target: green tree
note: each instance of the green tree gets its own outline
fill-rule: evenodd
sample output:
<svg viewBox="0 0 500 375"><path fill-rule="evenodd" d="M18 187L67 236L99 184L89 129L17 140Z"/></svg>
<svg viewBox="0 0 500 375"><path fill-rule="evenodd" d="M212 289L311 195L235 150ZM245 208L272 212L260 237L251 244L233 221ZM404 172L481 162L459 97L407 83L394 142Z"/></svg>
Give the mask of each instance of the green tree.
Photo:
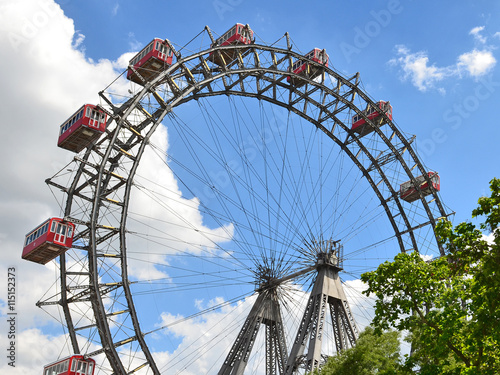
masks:
<svg viewBox="0 0 500 375"><path fill-rule="evenodd" d="M340 353L339 355L330 357L327 362L320 371L320 375L370 375L374 374L383 375L391 375L396 374L399 367L400 359L400 349L399 332L393 331L384 332L380 334L375 334L374 329L368 326L360 335L355 346Z"/></svg>
<svg viewBox="0 0 500 375"><path fill-rule="evenodd" d="M393 262L385 262L375 271L363 274L361 278L369 286L365 293L376 296L374 326L377 331L390 328L409 331L414 351L406 362L406 369L418 369L420 374L500 374L500 228L500 179L494 179L490 182L491 196L479 198L479 205L472 213L473 218L486 217L480 227L491 235L490 242L473 223L461 223L454 228L449 221L441 221L436 227L436 232L447 255L427 262L417 253L403 253L396 256Z"/></svg>

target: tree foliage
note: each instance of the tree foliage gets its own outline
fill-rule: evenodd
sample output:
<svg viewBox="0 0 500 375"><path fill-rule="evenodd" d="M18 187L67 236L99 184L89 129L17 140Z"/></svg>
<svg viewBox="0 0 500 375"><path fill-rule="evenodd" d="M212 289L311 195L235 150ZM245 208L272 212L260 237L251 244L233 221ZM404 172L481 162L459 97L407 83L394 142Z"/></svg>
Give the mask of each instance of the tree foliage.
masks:
<svg viewBox="0 0 500 375"><path fill-rule="evenodd" d="M374 329L368 326L360 335L355 346L340 353L339 355L330 357L325 365L321 370L320 375L369 375L373 374L386 375L390 375L397 374L400 362L400 350L399 333L395 331L386 332L379 334L375 334Z"/></svg>
<svg viewBox="0 0 500 375"><path fill-rule="evenodd" d="M435 230L447 255L427 261L418 253L401 253L391 262L385 262L376 270L362 275L362 280L369 286L365 293L376 296L374 326L378 332L392 327L398 330L407 330L414 350L406 362L406 370L418 369L420 374L500 374L500 309L499 305L500 273L500 179L493 179L490 184L491 196L479 198L479 205L472 213L473 218L486 217L479 230L473 223L461 223L454 228L448 220L439 222ZM480 229L490 232L492 240L488 241Z"/></svg>

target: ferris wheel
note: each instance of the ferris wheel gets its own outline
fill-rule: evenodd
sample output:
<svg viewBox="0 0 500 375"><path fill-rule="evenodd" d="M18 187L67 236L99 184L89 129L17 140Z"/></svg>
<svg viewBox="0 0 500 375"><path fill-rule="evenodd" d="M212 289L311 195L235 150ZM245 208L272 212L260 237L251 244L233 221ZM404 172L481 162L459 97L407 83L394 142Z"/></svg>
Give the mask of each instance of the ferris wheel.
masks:
<svg viewBox="0 0 500 375"><path fill-rule="evenodd" d="M328 356L354 343L358 330L356 322L369 319L361 307L348 306L347 299L358 300L362 297L354 287L361 273L371 270L400 252L417 251L429 257L442 255L433 231L438 219L448 215L439 195L439 175L423 166L413 148L414 137L406 136L393 121L393 109L388 101L373 100L363 90L359 74L347 77L332 69L333 59L320 47L305 53L294 50L288 33L272 45L258 40L248 25L237 24L217 39L207 26L189 45L179 48L166 39L155 39L132 59L126 73L127 87L119 79L99 93L101 104L83 106L61 126L59 145L75 153L72 162L46 182L52 189L63 191L62 218L50 220L27 236L24 258L43 263L48 250L35 258L32 243L52 232L60 239L51 256L59 255L60 272L58 294L45 297L37 304L46 310L59 305L72 352L91 359L96 374L302 374L321 365Z"/></svg>

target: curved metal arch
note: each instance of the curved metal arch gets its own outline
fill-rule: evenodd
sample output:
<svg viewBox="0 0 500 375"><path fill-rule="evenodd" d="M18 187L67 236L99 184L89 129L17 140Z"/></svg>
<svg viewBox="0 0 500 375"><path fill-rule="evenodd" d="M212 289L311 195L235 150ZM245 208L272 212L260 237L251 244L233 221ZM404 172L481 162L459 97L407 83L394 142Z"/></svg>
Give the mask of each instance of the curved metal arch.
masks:
<svg viewBox="0 0 500 375"><path fill-rule="evenodd" d="M296 75L288 71L262 67L230 69L226 66L218 72L192 84L179 93L172 92L172 97L165 102L165 107L155 112L151 118L145 120L139 127L141 130L151 126L147 133L142 139L131 170L127 178L119 230L123 287L136 333L135 340L139 340L142 349L154 373L159 373L143 338L133 304L133 300L128 284L126 253L126 223L129 194L134 175L148 140L151 135L163 119L174 107L197 97L219 95L239 95L263 99L287 109L302 117L313 124L337 143L356 165L367 179L383 206L397 236L402 250L404 246L401 239L401 232L381 191L365 167L348 147L346 143L339 139L319 121L311 117L289 103L262 94L270 89L255 94L244 91L230 90L212 91L208 93L199 93L202 89L210 85L210 83L231 75L247 75L238 82L242 82L248 77L257 78L272 83L303 97L297 103L304 100L313 105L323 113L329 113L328 108L309 98L309 94L282 82L286 76ZM93 286L93 308L104 349L114 371L124 371L113 342L105 315L105 310L99 295L98 276L98 266L96 260L97 247L95 235L98 223L101 198L100 193L107 187L105 169L120 130L128 127L126 119L133 110L140 107L140 100L149 93L153 93L155 88L161 83L169 80L182 78L189 83L188 70L182 67L185 63L195 59L203 60L203 56L216 51L235 47L215 47L179 60L151 82L147 83L139 93L121 107L112 106L117 127L109 134L107 150L102 156L102 162L99 171L90 223L91 238L89 252L89 264L91 268L91 279ZM403 158L398 154L396 149L383 133L356 107L352 100L348 100L333 89L310 79L297 76L336 100L357 113L361 113L391 150L410 177L415 180ZM363 143L347 126L331 113L327 118L331 119L347 133L352 136L360 150L376 165L376 169L393 197L396 201L405 221L409 234L414 236L396 192L387 177ZM331 69L324 69L327 73L359 95L369 104L374 102L354 84ZM253 44L251 48L254 54L256 50L284 54L287 59L304 57L294 51ZM412 156L416 156L409 143L400 133L393 123L389 121L390 126L411 152ZM430 219L433 219L432 214L425 201L421 196ZM280 79L272 79L265 74L278 75ZM425 170L416 158L416 163L421 171ZM131 133L129 141L138 135ZM87 152L85 158L86 161L91 153ZM415 238L411 238L417 250ZM310 62L323 68L320 64ZM261 73L260 78L254 75ZM239 85L237 81L232 87ZM68 194L68 200L72 199ZM204 71L197 74L207 73Z"/></svg>
<svg viewBox="0 0 500 375"><path fill-rule="evenodd" d="M126 185L123 203L124 204L120 221L120 244L122 255L121 262L122 280L126 298L129 308L137 340L138 340L143 351L154 374L160 374L152 355L144 339L133 301L132 294L129 286L128 277L126 237L126 223L131 190L132 186L133 178L139 165L139 161L147 145L147 141L143 141L140 146L137 157L137 162L134 163L129 175ZM149 140L149 139L168 112L164 112L163 116L156 120L145 137L145 140Z"/></svg>
<svg viewBox="0 0 500 375"><path fill-rule="evenodd" d="M130 190L134 174L138 164L138 160L134 166L127 179L121 220L120 231L121 266L122 278L122 287L124 291L128 306L129 312L134 328L136 334L134 339L138 341L151 369L154 374L160 374L155 362L141 332L139 322L133 302L129 285L126 255L125 226L124 224L126 220ZM95 236L98 217L101 200L100 191L104 189L106 185L101 186L102 178L106 164L125 120L135 108L139 101L141 96L137 96L119 118L105 154L103 156L101 165L99 171L99 177L95 194L96 199L93 206L90 223L91 225L91 236L89 256L89 268L92 264L91 273L91 284L93 284L95 292L99 290L98 281L96 256L97 250ZM101 342L108 344L104 348L107 357L113 369L117 373L127 373L123 366L115 347L113 338L109 329L109 324L107 320L104 307L101 299L99 293L96 293L95 298L92 302L94 313L98 318L99 333L101 337ZM141 142L141 150L145 148L146 142ZM162 121L158 120L153 128L154 128ZM142 92L145 93L148 88L144 88Z"/></svg>
<svg viewBox="0 0 500 375"><path fill-rule="evenodd" d="M176 70L178 66L183 66L185 62L195 59L214 52L233 49L240 49L242 50L250 48L255 49L262 51L278 53L285 55L289 59L293 58L306 60L304 56L290 49L287 50L275 47L255 44L251 44L251 48L247 45L227 46L217 46L191 55L178 61L165 71L158 78L151 82L152 86L161 82L164 76L169 75ZM323 65L312 60L307 60L309 64L322 69L338 81L354 90L368 104L375 105L374 101L359 88L357 84L353 84L351 81L330 68L325 68ZM426 175L426 171L420 163L416 154L408 141L386 114L383 114L388 126L395 132L399 139L405 146L415 162L417 164L422 175ZM372 121L367 118L362 111L351 102L346 100L339 95L337 98L357 113L361 115L374 129L389 147L393 145L378 127L374 125ZM256 71L264 71L268 73L281 73L282 76L291 76L303 80L312 85L319 86L317 82L306 77L295 74L289 70L285 72L267 68L260 67L253 69ZM441 213L445 216L446 212L436 192L432 192ZM235 69L231 71L235 74L250 73L252 69L245 68L241 70ZM421 197L421 200L428 214L431 218L430 210L426 200ZM291 88L296 94L303 93L290 85L283 85L278 82L278 84L285 88ZM404 169L410 179L415 183L415 180L410 169ZM172 79L185 77L185 72L177 75L172 75ZM322 89L326 88L330 95L334 95L334 91L322 85ZM222 71L222 75L230 73L226 71ZM393 147L392 151L397 152ZM214 80L218 77L214 75ZM402 163L402 158L398 160ZM431 182L428 178L426 182Z"/></svg>
<svg viewBox="0 0 500 375"><path fill-rule="evenodd" d="M92 152L99 154L97 147L109 142L105 154L99 155L102 159L97 177L94 201L92 205L92 211L87 225L89 229L88 231L91 237L87 247L89 263L90 299L98 331L103 345L103 349L115 373L126 373L117 353L107 320L104 306L100 293L99 279L97 261L97 246L95 234L98 224L99 211L102 204L100 195L110 181L105 179L117 164L117 160L112 160L110 171L103 172L110 158L110 154L116 141L118 135L128 116L138 104L142 96L138 95L135 99L129 102L124 111L116 108L116 114L112 114L112 118L116 121L116 128L97 144L88 148L83 157L70 188L65 192L68 194L65 211L65 217L71 220L71 212L74 196L80 179L83 174ZM145 355L154 373L160 374L140 331L139 324L133 303L127 276L126 258L124 256L121 261L122 269L122 285L129 307L129 313L137 334L133 339L138 340ZM61 257L61 287L63 288L61 300L73 349L76 354L80 352L79 346L75 332L75 328L68 305L64 302L67 298L66 284L65 257ZM125 236L124 227L120 227L120 236ZM147 91L146 87L143 92Z"/></svg>
<svg viewBox="0 0 500 375"><path fill-rule="evenodd" d="M61 294L60 304L63 310L63 313L66 321L72 347L75 354L80 354L80 349L76 334L68 302L68 296L66 266L66 255L62 254L60 257L60 266ZM64 213L64 217L66 218L70 217L74 195L80 178L83 173L83 165L80 166L70 187L64 190L67 195L66 203ZM86 150L84 158L88 159L92 150L91 148ZM45 183L50 184L50 179L47 179Z"/></svg>
<svg viewBox="0 0 500 375"><path fill-rule="evenodd" d="M363 117L374 130L395 156L411 181L416 185L416 180L411 170L392 143L385 135L381 129L373 124L359 108L353 103L326 86L308 78L294 74L290 70L281 71L276 68L255 67L251 68L240 68L228 70L235 62L221 68L219 74L199 82L191 88L191 92L208 83L232 74L246 74L247 77L251 77L253 72L260 73L278 74L282 78L271 80L263 75L259 78L275 83L285 89L289 89L297 94L303 94L303 98L309 97L307 93L303 93L292 86L281 82L285 76L293 76L301 79L327 93ZM246 50L250 49L274 53L279 53L286 56L283 60L289 60L293 57L305 60L303 56L294 51L262 45L252 44L250 48L248 45L228 46L217 46L194 54L186 58L179 60L150 83L152 88L163 81L168 76L179 78L183 77L188 81L187 74L184 67L186 62L196 59L208 54L231 49ZM411 156L415 165L430 184L427 173L417 156L410 143L401 133L392 121L384 114L385 121ZM378 172L384 181L398 207L399 212L401 212L406 228L403 232L409 233L413 247L418 251L417 241L414 236L412 227L399 200L399 196L387 179L381 169L377 167ZM353 90L369 105L374 105L373 101L355 84L331 69L311 60L307 62L323 70L335 79ZM342 126L347 133L351 135L367 157L377 164L371 155L362 144L361 140L353 132L334 116L330 116L338 124ZM421 194L420 199L429 219L429 223L434 227L436 223L426 199ZM431 191L442 218L447 215L436 191ZM248 92L227 90L225 94L252 96ZM172 75L178 68L180 72ZM313 103L311 99L306 99L309 103ZM444 249L440 248L441 254ZM319 103L315 104L320 108ZM172 108L176 105L172 103Z"/></svg>
<svg viewBox="0 0 500 375"><path fill-rule="evenodd" d="M113 148L112 147L118 136L121 123L117 123L114 133L110 138L108 147L105 153L102 157L102 162L99 169L94 200L90 217L90 231L89 252L88 252L90 276L91 296L91 302L99 333L105 354L113 369L117 373L127 373L113 344L114 342L107 319L102 297L99 292L99 279L97 259L97 240L96 235L101 203L101 191L105 188L104 180L109 176L104 174L104 170ZM133 107L131 107L125 112L125 116L132 112Z"/></svg>
<svg viewBox="0 0 500 375"><path fill-rule="evenodd" d="M222 70L215 75L198 82L188 90L174 97L169 104L173 107L197 97L206 96L212 96L224 94L229 95L238 95L268 99L262 92L257 94L236 90L212 91L206 94L201 94L197 91L192 98L188 95L195 91L196 86L205 86L210 83L231 75L239 75L245 73L247 77L253 77L252 73L261 73L261 79L273 82L285 89L289 89L298 94L305 94L301 96L310 103L326 113L330 112L325 108L308 97L308 93L303 93L291 85L286 85L281 82L286 76L293 76L306 80L309 84L318 88L323 92L327 93L355 112L361 114L365 120L372 126L396 157L410 177L414 181L410 169L398 153L396 149L379 128L370 120L353 103L326 86L313 80L294 74L289 71L261 67L255 68L239 68L231 70ZM398 207L399 212L405 223L406 227L405 231L399 231L388 207L386 199L378 194L380 200L389 217L399 241L401 232L409 233L413 247L418 250L417 242L413 233L412 228L396 192L390 183L382 169L377 165L376 161L358 137L340 120L331 113L328 117L343 128L345 132L355 139L358 146L372 162L390 192ZM186 62L204 55L232 48L230 46L216 47L193 55L178 61L151 82L152 89L178 68L182 69ZM324 70L338 79L345 83L359 94L362 90L329 68ZM256 45L252 45L252 48L266 51L279 52L287 55L300 56L289 51L271 47ZM275 100L274 104L284 103L281 106L293 111L299 115L303 112L284 102ZM431 222L435 226L435 221L425 199L421 199ZM266 73L280 76L281 79L267 80ZM404 139L397 128L389 121L392 125L392 130L397 134L399 139ZM344 151L348 148L332 134L336 142ZM374 191L379 191L377 185L370 177L369 181ZM187 82L187 73L184 71L179 74L171 76L178 78L185 77ZM368 104L374 105L373 101L365 95ZM355 157L349 155L356 165L360 166ZM365 168L360 169L365 176L369 175ZM236 46L237 49L244 49L248 46ZM316 65L324 68L321 64L310 61ZM407 148L412 148L405 139ZM314 120L316 127L319 121ZM404 251L402 243L400 242L401 249ZM324 128L325 133L331 133ZM234 87L238 83L231 85ZM420 164L417 159L416 163Z"/></svg>

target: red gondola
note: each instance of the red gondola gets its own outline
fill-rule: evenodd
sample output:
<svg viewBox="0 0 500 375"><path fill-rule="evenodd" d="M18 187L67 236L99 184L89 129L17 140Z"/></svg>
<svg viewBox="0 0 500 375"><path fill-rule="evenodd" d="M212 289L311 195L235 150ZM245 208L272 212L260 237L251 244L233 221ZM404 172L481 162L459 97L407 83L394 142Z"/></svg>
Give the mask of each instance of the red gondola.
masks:
<svg viewBox="0 0 500 375"><path fill-rule="evenodd" d="M364 115L376 125L379 127L387 122L382 115L384 112L392 122L392 107L389 101L378 101L375 107L370 105L366 110L362 111ZM351 129L362 136L370 133L375 130L370 125L364 126L367 124L365 120L360 113L352 117L352 125Z"/></svg>
<svg viewBox="0 0 500 375"><path fill-rule="evenodd" d="M93 375L95 370L95 361L90 358L85 358L81 355L74 355L69 357L55 362L45 366L44 367L43 375Z"/></svg>
<svg viewBox="0 0 500 375"><path fill-rule="evenodd" d="M133 67L146 81L150 81L157 77L160 73L168 68L172 64L173 56L173 52L166 41L158 38L155 38L142 50L130 60L129 65ZM127 73L127 79L128 79L138 84L143 85L144 83L136 73L129 67Z"/></svg>
<svg viewBox="0 0 500 375"><path fill-rule="evenodd" d="M89 145L100 137L105 130L106 126L107 116L103 111L98 109L95 105L85 104L66 121L60 126L60 130L58 142L59 147L75 152L80 152Z"/></svg>
<svg viewBox="0 0 500 375"><path fill-rule="evenodd" d="M23 259L42 264L45 264L63 253L72 246L75 225L71 222L67 222L60 218L50 218L26 235L22 256Z"/></svg>
<svg viewBox="0 0 500 375"><path fill-rule="evenodd" d="M424 197L430 194L434 191L440 191L440 179L439 175L435 172L428 172L428 176L431 182L431 186L427 181L424 175L419 176L415 178L417 185L416 187L413 185L411 180L405 182L400 185L400 198L408 202L413 202L420 198L420 192Z"/></svg>
<svg viewBox="0 0 500 375"><path fill-rule="evenodd" d="M230 29L213 43L211 47L233 45L247 45L253 43L253 32L248 25L238 23ZM211 53L207 59L220 66L227 64L234 60L237 56L237 49L226 49L217 53ZM242 48L238 50L242 53L248 49Z"/></svg>
<svg viewBox="0 0 500 375"><path fill-rule="evenodd" d="M293 63L291 70L295 74L306 77L310 79L314 79L323 73L323 69L317 67L311 64L306 60L299 59ZM325 50L316 48L311 51L305 55L305 58L316 62L328 67L329 57ZM304 85L306 81L289 76L288 75L287 81L292 83L295 86L299 86Z"/></svg>

